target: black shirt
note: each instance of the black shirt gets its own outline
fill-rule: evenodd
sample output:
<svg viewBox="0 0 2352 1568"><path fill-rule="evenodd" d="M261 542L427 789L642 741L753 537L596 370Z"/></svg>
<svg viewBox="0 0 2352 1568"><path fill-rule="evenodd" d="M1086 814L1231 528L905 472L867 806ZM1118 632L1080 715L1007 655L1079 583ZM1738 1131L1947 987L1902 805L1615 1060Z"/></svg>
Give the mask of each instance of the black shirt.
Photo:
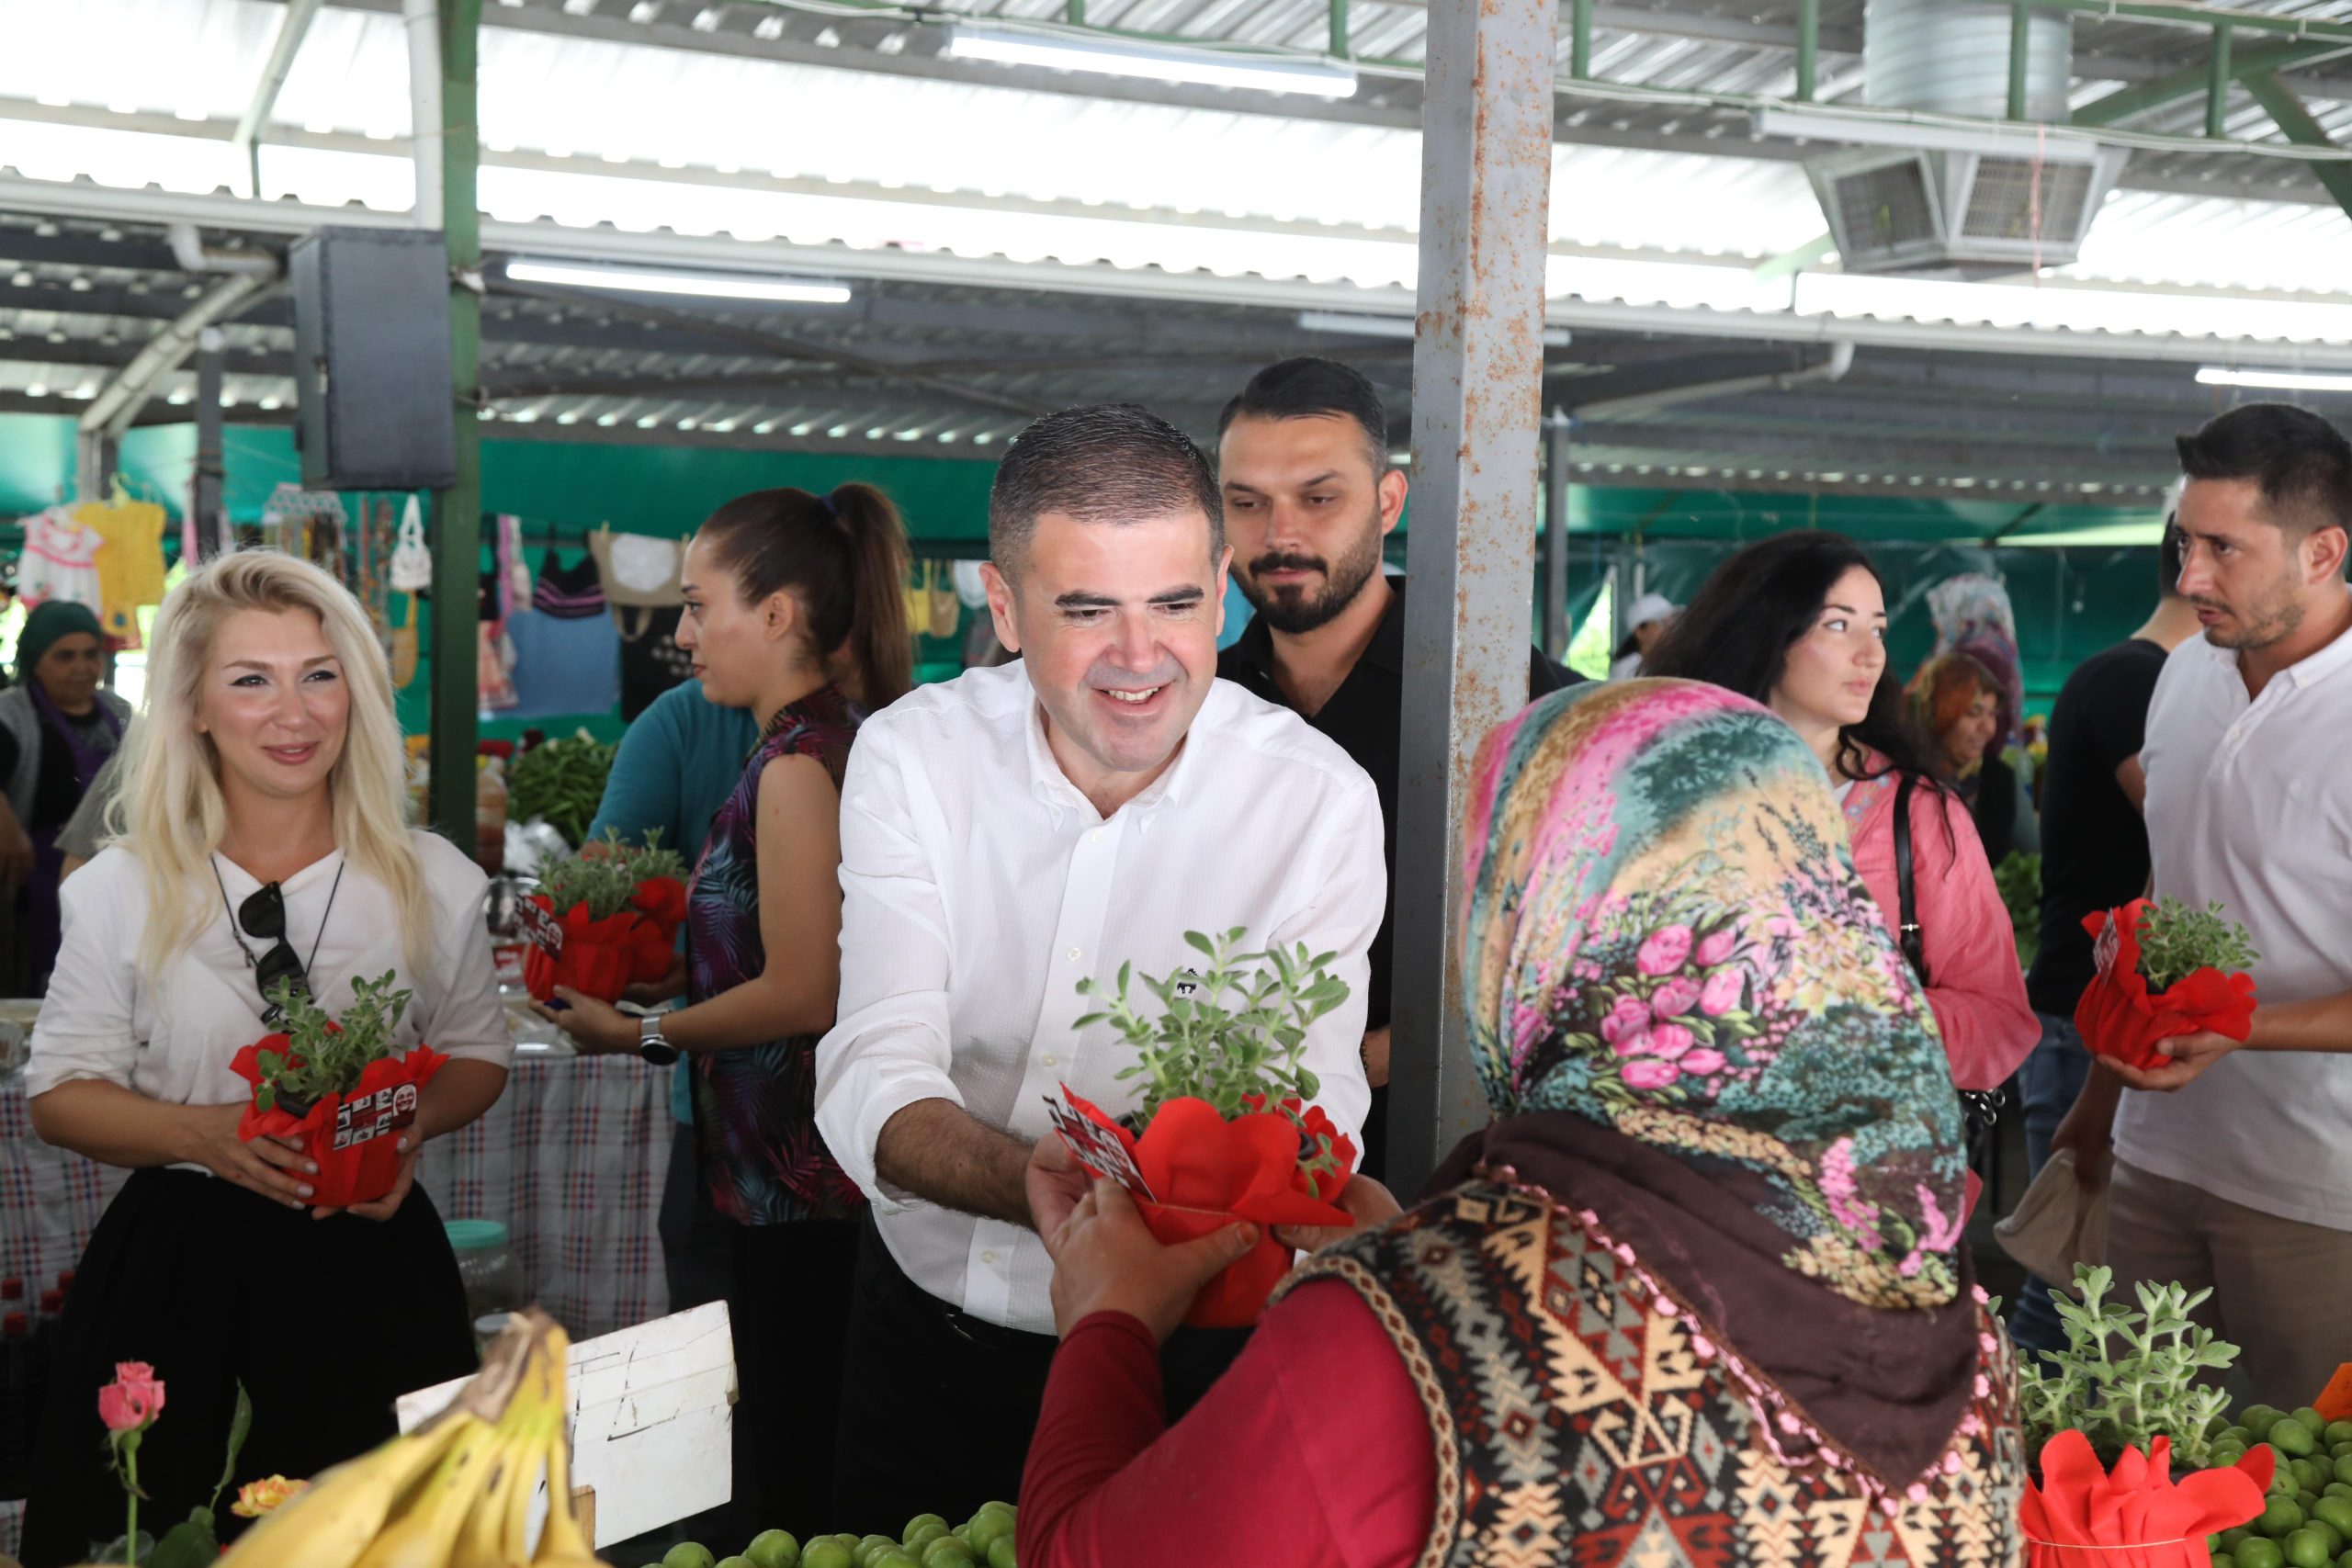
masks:
<svg viewBox="0 0 2352 1568"><path fill-rule="evenodd" d="M1369 775L1376 786L1384 819L1384 850L1388 877L1388 903L1370 950L1370 988L1365 1026L1368 1032L1387 1027L1390 1021L1398 786L1401 760L1405 583L1391 578L1392 602L1359 661L1319 710L1305 721L1340 746ZM1218 675L1282 707L1294 707L1275 679L1272 636L1261 618L1254 616L1238 641L1219 654ZM1582 680L1536 649L1530 648L1529 696L1532 700ZM1363 1169L1377 1177L1385 1168L1385 1087L1374 1090L1366 1127Z"/></svg>
<svg viewBox="0 0 2352 1568"><path fill-rule="evenodd" d="M2159 645L2136 637L2091 657L2068 678L2051 716L2041 799L2043 880L2040 952L2028 980L2030 1001L2040 1011L2070 1018L2095 971L2092 941L2080 923L2092 911L2113 908L2143 895L2151 870L2150 850L2144 820L2117 781L2116 769L2142 750L2147 712L2167 654Z"/></svg>
<svg viewBox="0 0 2352 1568"><path fill-rule="evenodd" d="M75 777L73 751L61 737L52 742L47 738L53 728L45 717L40 725L45 735L36 770L32 819L19 825L28 832L62 828L76 810L85 793ZM104 744L108 734L103 707L95 707L85 716L63 716L86 744ZM0 782L5 782L17 766L18 748L12 733L0 729Z"/></svg>
<svg viewBox="0 0 2352 1568"><path fill-rule="evenodd" d="M2000 757L1989 754L1983 760L1971 814L1991 865L1997 868L2014 848L2018 799L2016 774Z"/></svg>

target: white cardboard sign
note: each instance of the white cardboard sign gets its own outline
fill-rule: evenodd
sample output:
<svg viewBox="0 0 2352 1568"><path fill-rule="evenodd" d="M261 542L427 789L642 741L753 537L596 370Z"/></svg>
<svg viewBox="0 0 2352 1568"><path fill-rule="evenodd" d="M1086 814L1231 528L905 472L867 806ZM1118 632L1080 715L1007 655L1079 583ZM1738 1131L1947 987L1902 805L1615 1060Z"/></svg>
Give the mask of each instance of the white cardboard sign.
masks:
<svg viewBox="0 0 2352 1568"><path fill-rule="evenodd" d="M572 1484L595 1489L595 1546L601 1549L724 1504L731 1497L731 1419L737 1390L729 1309L722 1301L575 1345L570 1350L568 1391L573 1423ZM403 1433L447 1406L464 1383L461 1379L401 1396L396 1408ZM543 1482L529 1532L535 1541L546 1509Z"/></svg>

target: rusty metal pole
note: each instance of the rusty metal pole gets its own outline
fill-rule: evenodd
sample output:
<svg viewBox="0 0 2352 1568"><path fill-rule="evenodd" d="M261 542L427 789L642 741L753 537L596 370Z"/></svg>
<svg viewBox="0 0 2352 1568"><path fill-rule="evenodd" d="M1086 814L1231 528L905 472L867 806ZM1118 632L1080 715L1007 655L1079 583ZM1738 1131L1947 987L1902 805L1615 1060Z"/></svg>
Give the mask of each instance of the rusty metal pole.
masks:
<svg viewBox="0 0 2352 1568"><path fill-rule="evenodd" d="M1413 428L1415 497L1409 544L1397 871L1389 1179L1400 1193L1415 1192L1453 1145L1488 1120L1461 1007L1458 942L1464 809L1474 750L1489 728L1524 705L1531 622L1557 16L1556 0L1484 0L1429 7Z"/></svg>

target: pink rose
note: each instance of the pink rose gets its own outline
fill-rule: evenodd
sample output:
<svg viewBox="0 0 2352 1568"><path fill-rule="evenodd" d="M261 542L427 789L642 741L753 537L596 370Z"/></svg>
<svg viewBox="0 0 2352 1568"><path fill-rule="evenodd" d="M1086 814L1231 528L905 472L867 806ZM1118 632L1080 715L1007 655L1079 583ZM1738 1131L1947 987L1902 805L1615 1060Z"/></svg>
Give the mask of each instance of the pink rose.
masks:
<svg viewBox="0 0 2352 1568"><path fill-rule="evenodd" d="M1672 1086L1679 1077L1679 1070L1674 1063L1653 1057L1645 1057L1627 1063L1621 1070L1623 1081L1630 1088L1642 1090L1658 1090Z"/></svg>
<svg viewBox="0 0 2352 1568"><path fill-rule="evenodd" d="M1741 968L1721 969L1705 981L1700 998L1700 1008L1706 1016L1718 1017L1737 1008L1743 996L1747 976Z"/></svg>
<svg viewBox="0 0 2352 1568"><path fill-rule="evenodd" d="M1613 1043L1614 1054L1621 1058L1630 1058L1650 1054L1657 1048L1651 1031L1646 1028L1637 1028L1621 1035Z"/></svg>
<svg viewBox="0 0 2352 1568"><path fill-rule="evenodd" d="M1699 1001L1702 995L1701 983L1693 977L1682 976L1668 980L1659 987L1650 999L1653 1015L1661 1021L1687 1015Z"/></svg>
<svg viewBox="0 0 2352 1568"><path fill-rule="evenodd" d="M1668 1061L1678 1060L1691 1051L1696 1043L1691 1031L1680 1025L1668 1023L1656 1026L1649 1033L1652 1042L1651 1054Z"/></svg>
<svg viewBox="0 0 2352 1568"><path fill-rule="evenodd" d="M1727 1064L1726 1059L1721 1053L1711 1049L1702 1048L1690 1051L1679 1058L1677 1065L1680 1072L1690 1077L1711 1077L1724 1070Z"/></svg>
<svg viewBox="0 0 2352 1568"><path fill-rule="evenodd" d="M146 1363L118 1363L116 1382L101 1388L97 1396L100 1417L110 1433L120 1434L142 1429L159 1415L164 1404L164 1383L155 1379L153 1367Z"/></svg>
<svg viewBox="0 0 2352 1568"><path fill-rule="evenodd" d="M1652 1014L1647 1005L1634 998L1621 998L1600 1024L1600 1032L1604 1043L1615 1044L1629 1032L1647 1027Z"/></svg>
<svg viewBox="0 0 2352 1568"><path fill-rule="evenodd" d="M1712 934L1699 943L1696 952L1698 964L1702 967L1713 968L1728 961L1736 953L1737 946L1737 933L1736 930L1727 929Z"/></svg>
<svg viewBox="0 0 2352 1568"><path fill-rule="evenodd" d="M1654 933L1642 943L1637 955L1637 966L1642 975L1654 977L1668 975L1680 968L1690 954L1693 941L1692 932L1688 926L1676 925L1663 929Z"/></svg>

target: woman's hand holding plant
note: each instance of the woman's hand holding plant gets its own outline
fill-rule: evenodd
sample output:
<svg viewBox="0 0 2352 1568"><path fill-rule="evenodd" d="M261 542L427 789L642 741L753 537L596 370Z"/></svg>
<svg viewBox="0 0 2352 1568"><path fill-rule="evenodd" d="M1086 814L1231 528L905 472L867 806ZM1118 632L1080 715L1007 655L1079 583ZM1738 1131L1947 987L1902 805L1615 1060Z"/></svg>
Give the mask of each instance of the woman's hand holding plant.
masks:
<svg viewBox="0 0 2352 1568"><path fill-rule="evenodd" d="M1114 1181L1096 1181L1044 1241L1055 1266L1051 1292L1057 1334L1065 1337L1088 1317L1101 1312L1121 1312L1138 1319L1162 1344L1183 1318L1201 1289L1258 1244L1256 1225L1233 1224L1199 1239L1165 1246L1154 1237L1126 1190Z"/></svg>
<svg viewBox="0 0 2352 1568"><path fill-rule="evenodd" d="M291 1145L270 1136L242 1142L237 1132L245 1106L235 1104L183 1107L187 1138L184 1157L210 1170L214 1175L278 1202L300 1208L313 1190L302 1177L316 1175L317 1166Z"/></svg>

